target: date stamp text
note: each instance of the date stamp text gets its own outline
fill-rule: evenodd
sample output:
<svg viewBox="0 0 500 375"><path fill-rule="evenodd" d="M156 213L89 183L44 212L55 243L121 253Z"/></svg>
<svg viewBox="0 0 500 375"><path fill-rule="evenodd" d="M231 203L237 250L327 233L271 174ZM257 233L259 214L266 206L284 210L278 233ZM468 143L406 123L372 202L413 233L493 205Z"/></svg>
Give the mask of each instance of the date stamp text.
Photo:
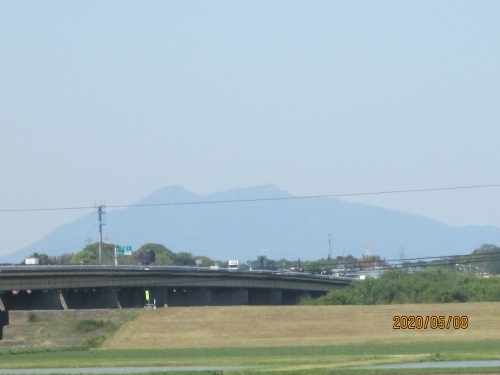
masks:
<svg viewBox="0 0 500 375"><path fill-rule="evenodd" d="M402 316L393 316L393 329L425 329L429 328L434 329L468 329L468 316L418 316L420 315L412 316L413 315L408 316L402 315Z"/></svg>

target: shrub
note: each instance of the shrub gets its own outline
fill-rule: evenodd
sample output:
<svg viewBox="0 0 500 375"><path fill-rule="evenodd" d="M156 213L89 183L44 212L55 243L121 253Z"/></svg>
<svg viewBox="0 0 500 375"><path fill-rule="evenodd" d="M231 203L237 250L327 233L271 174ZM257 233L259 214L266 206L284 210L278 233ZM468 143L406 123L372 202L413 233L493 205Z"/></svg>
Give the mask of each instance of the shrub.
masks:
<svg viewBox="0 0 500 375"><path fill-rule="evenodd" d="M102 320L91 319L87 319L85 320L81 320L76 323L76 331L83 333L86 333L91 332L104 327L106 323Z"/></svg>
<svg viewBox="0 0 500 375"><path fill-rule="evenodd" d="M35 323L39 321L40 321L40 317L36 314L34 312L30 312L27 319L28 323Z"/></svg>
<svg viewBox="0 0 500 375"><path fill-rule="evenodd" d="M89 338L85 340L85 347L88 348L96 348L100 346L106 339L106 336L102 335L104 336Z"/></svg>
<svg viewBox="0 0 500 375"><path fill-rule="evenodd" d="M378 279L368 279L361 281L353 281L348 287L332 291L317 299L303 299L300 304L307 305L363 305L405 303L453 303L476 302L500 302L500 278L481 278L471 275L462 275L443 268L431 269L424 272L411 273L399 270L392 270L385 273Z"/></svg>

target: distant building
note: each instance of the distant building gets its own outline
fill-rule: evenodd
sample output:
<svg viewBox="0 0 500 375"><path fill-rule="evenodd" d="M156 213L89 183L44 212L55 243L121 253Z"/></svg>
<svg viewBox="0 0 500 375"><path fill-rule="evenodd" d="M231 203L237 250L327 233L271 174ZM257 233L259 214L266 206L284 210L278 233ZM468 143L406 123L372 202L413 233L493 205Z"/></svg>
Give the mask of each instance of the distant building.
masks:
<svg viewBox="0 0 500 375"><path fill-rule="evenodd" d="M37 257L28 257L30 258L26 258L24 262L26 266L27 265L39 265L39 258Z"/></svg>

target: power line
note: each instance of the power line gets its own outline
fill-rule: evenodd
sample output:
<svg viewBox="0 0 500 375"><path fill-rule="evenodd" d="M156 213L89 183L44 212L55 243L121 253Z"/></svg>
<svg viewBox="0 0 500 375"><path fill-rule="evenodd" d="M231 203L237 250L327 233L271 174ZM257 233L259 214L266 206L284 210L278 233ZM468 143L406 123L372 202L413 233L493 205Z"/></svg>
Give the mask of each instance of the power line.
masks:
<svg viewBox="0 0 500 375"><path fill-rule="evenodd" d="M313 195L301 196L266 198L240 199L228 200L201 201L187 202L165 203L138 204L116 205L107 205L107 208L151 207L162 206L176 206L191 205L237 203L254 202L282 201L291 200L329 198L336 198L360 196L383 195L396 194L429 192L474 189L500 187L500 184L489 184L485 185L478 185L460 186L435 188L400 190L394 190L371 192L350 193L338 194ZM11 209L0 209L0 213L17 212L50 211L77 210L86 210L95 209L95 206L69 206L67 207L37 208Z"/></svg>
<svg viewBox="0 0 500 375"><path fill-rule="evenodd" d="M451 261L456 262L454 261L469 263L481 263L500 260L500 253L483 253L479 254L455 255L447 256L412 258L393 260L365 260L357 258L347 261L343 259L335 263L305 264L301 267L305 269L319 268L327 266L337 266L341 263L356 265L362 265L364 268L374 266L378 263L386 263L379 266L380 271L394 268L399 269L418 267L421 265L417 264L403 264L398 266L394 264L389 264L389 262L406 262L411 260L415 260L428 263L422 267L439 266L449 266ZM432 260L432 263L426 262L426 260Z"/></svg>
<svg viewBox="0 0 500 375"><path fill-rule="evenodd" d="M435 261L435 262L422 265L408 264L404 264L399 266L393 265L383 265L379 267L374 271L397 270L416 268L439 267L450 266L450 263L446 261ZM496 261L500 260L500 258L498 255L495 257L487 258L483 259L471 260L466 261L467 264L463 264L463 266L467 266L471 264L478 263L483 263L491 261Z"/></svg>

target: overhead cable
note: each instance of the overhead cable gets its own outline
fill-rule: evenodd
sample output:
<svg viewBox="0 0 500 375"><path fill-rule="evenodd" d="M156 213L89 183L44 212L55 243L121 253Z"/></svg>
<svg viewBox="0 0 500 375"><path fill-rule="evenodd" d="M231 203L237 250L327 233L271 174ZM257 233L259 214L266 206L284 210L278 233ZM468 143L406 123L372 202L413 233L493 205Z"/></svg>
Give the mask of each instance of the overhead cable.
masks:
<svg viewBox="0 0 500 375"><path fill-rule="evenodd" d="M415 193L460 190L498 187L500 187L500 184L488 184L484 185L477 185L461 186L434 188L383 191L335 194L298 196L267 198L260 198L244 199L203 201L183 202L158 203L140 204L112 205L106 205L107 208L119 208L142 207L173 206L195 205L220 204L254 202L284 201L293 200L327 198L336 198L362 196L383 195L394 194ZM97 206L75 206L59 207L37 208L26 208L0 209L0 213L17 212L48 211L79 210L86 210L98 208Z"/></svg>

